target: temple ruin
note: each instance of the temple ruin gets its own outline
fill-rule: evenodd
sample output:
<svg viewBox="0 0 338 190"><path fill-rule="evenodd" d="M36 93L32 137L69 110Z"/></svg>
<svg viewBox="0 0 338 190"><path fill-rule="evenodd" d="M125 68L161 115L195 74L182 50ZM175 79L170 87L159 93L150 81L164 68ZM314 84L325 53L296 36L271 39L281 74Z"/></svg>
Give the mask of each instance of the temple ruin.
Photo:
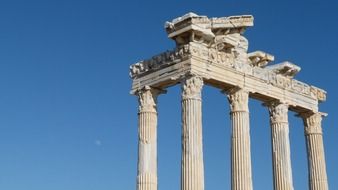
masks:
<svg viewBox="0 0 338 190"><path fill-rule="evenodd" d="M288 110L295 111L304 122L304 128L308 160L309 184L309 190L328 190L328 186L322 133L321 120L326 114L319 111L319 103L326 100L326 91L293 78L300 71L300 67L290 62L286 62L268 65L274 61L274 55L261 51L248 52L248 41L244 35L245 30L253 25L254 16L246 15L212 18L189 13L165 23L165 29L169 38L176 42L176 48L154 56L134 64L130 66L130 76L132 80L132 88L131 93L138 96L139 104L138 129L139 133L138 152L137 190L157 190L158 186L157 177L157 96L166 92L166 88L177 84L181 84L182 128L181 190L204 190L204 165L203 158L201 92L204 85L209 85L219 89L227 98L230 104L231 134L231 190L253 190L251 161L249 114L248 101L252 98L261 101L270 112L274 190L293 190L293 184L289 136Z"/></svg>

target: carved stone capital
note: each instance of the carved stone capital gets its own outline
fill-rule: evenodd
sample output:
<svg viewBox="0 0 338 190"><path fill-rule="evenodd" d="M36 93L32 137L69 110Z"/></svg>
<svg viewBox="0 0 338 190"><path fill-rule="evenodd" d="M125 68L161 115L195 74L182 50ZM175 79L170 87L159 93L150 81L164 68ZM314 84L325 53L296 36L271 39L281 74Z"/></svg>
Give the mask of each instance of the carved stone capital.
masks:
<svg viewBox="0 0 338 190"><path fill-rule="evenodd" d="M146 86L141 89L137 91L138 98L139 102L139 112L156 112L157 108L156 103L157 105L157 96L160 94L166 92L164 91L159 89L155 89L148 86Z"/></svg>
<svg viewBox="0 0 338 190"><path fill-rule="evenodd" d="M278 101L275 101L264 104L268 107L269 110L270 118L271 123L288 123L288 106L287 104L281 103Z"/></svg>
<svg viewBox="0 0 338 190"><path fill-rule="evenodd" d="M189 76L184 78L181 83L182 83L182 99L201 99L201 92L203 85L203 81L202 77L196 76L192 75L194 76Z"/></svg>
<svg viewBox="0 0 338 190"><path fill-rule="evenodd" d="M305 128L304 129L305 135L316 134L322 134L322 129L321 125L322 117L326 115L325 114L318 112L316 113L301 113L300 115L303 119L304 124Z"/></svg>
<svg viewBox="0 0 338 190"><path fill-rule="evenodd" d="M229 95L227 95L230 105L231 112L242 111L246 111L247 113L248 109L249 111L248 106L249 92L243 89L239 88L234 88L227 91L225 92Z"/></svg>

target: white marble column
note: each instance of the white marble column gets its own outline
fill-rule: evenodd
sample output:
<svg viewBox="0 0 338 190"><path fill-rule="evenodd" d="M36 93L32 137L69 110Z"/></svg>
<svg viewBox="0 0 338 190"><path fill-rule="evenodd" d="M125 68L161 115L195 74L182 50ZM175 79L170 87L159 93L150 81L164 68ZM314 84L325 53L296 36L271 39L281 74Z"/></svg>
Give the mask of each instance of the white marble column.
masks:
<svg viewBox="0 0 338 190"><path fill-rule="evenodd" d="M305 132L307 149L308 159L309 181L309 190L328 190L328 183L327 178L325 158L321 124L323 113L310 113L308 114L300 114L303 118L304 123L305 127Z"/></svg>
<svg viewBox="0 0 338 190"><path fill-rule="evenodd" d="M276 102L272 102L268 104L270 116L271 133L272 143L273 168L274 190L293 190L293 184L291 163L290 148L289 135L288 112L288 105L282 103Z"/></svg>
<svg viewBox="0 0 338 190"><path fill-rule="evenodd" d="M159 91L146 86L142 89L138 91L139 105L139 109L138 130L139 134L138 151L138 162L137 185L137 190L157 190L157 134L157 114L156 101Z"/></svg>
<svg viewBox="0 0 338 190"><path fill-rule="evenodd" d="M253 190L252 183L251 155L250 140L250 130L249 123L250 125L248 104L249 94L248 92L242 89L236 89L238 88L228 91L228 99L230 103L231 114L231 129L232 133L231 140L231 172L232 176L231 183L231 190Z"/></svg>
<svg viewBox="0 0 338 190"><path fill-rule="evenodd" d="M181 190L204 190L204 169L203 156L202 133L202 121L201 98L201 92L203 85L203 79L199 77L195 76L187 76L182 82L182 146L181 181Z"/></svg>

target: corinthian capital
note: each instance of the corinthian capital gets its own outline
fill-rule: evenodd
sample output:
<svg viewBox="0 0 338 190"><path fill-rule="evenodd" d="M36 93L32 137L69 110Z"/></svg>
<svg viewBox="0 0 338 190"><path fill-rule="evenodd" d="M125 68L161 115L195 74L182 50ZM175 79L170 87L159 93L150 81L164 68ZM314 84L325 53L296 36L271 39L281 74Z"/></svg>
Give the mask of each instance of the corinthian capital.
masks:
<svg viewBox="0 0 338 190"><path fill-rule="evenodd" d="M316 113L301 113L300 115L303 119L304 124L305 128L305 130L304 130L306 135L313 134L322 134L322 129L321 125L322 117L325 116L326 116L326 114L318 112Z"/></svg>
<svg viewBox="0 0 338 190"><path fill-rule="evenodd" d="M234 88L227 91L228 95L227 96L230 104L230 108L232 112L237 111L248 111L248 103L249 95L248 91L247 91L243 89L238 88Z"/></svg>
<svg viewBox="0 0 338 190"><path fill-rule="evenodd" d="M270 118L271 123L287 123L288 121L288 105L283 103L281 103L277 101L274 101L267 104L269 110Z"/></svg>
<svg viewBox="0 0 338 190"><path fill-rule="evenodd" d="M142 112L156 112L157 97L159 94L164 92L164 91L157 89L152 88L148 86L146 86L141 89L137 91L138 98L139 102L139 111Z"/></svg>
<svg viewBox="0 0 338 190"><path fill-rule="evenodd" d="M185 78L184 78L182 82L182 99L201 99L201 92L203 85L203 81L202 77L196 76L189 76Z"/></svg>

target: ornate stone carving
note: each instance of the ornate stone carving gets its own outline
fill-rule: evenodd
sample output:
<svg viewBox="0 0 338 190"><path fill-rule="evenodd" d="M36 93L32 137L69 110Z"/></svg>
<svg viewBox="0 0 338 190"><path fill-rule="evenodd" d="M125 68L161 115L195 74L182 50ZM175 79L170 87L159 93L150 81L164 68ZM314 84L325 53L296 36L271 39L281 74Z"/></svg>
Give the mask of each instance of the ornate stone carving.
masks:
<svg viewBox="0 0 338 190"><path fill-rule="evenodd" d="M139 111L142 112L156 112L156 109L157 97L159 94L164 92L164 91L156 89L154 89L148 86L145 86L145 87L141 89L137 92L139 99Z"/></svg>
<svg viewBox="0 0 338 190"><path fill-rule="evenodd" d="M256 51L249 53L248 56L251 62L251 65L255 67L264 67L270 62L274 61L274 56L264 52L260 51Z"/></svg>
<svg viewBox="0 0 338 190"><path fill-rule="evenodd" d="M182 80L182 99L201 99L201 92L203 85L203 80L201 77L197 76L188 76Z"/></svg>
<svg viewBox="0 0 338 190"><path fill-rule="evenodd" d="M176 49L162 53L151 58L137 63L130 67L130 75L133 80L132 93L139 96L139 141L138 190L157 190L157 144L157 122L156 101L159 91L148 86L154 86L164 88L181 82L182 88L182 177L181 190L204 190L204 176L202 132L201 90L204 82L221 89L237 86L227 92L231 110L232 134L232 182L231 186L232 190L252 189L251 167L248 99L249 95L260 100L267 101L276 100L267 104L269 109L272 139L272 146L274 177L274 189L293 189L290 153L288 115L288 108L296 112L311 111L311 113L302 114L304 121L309 161L310 189L327 189L327 183L321 124L322 114L318 112L318 103L326 99L326 91L293 79L300 67L288 62L267 66L265 66L275 58L271 55L260 51L248 53L248 41L243 34L246 28L253 25L253 17L249 15L215 18L211 18L190 13L166 23L165 27L169 37L176 42Z"/></svg>
<svg viewBox="0 0 338 190"><path fill-rule="evenodd" d="M248 111L248 105L249 93L243 89L238 88L234 88L227 91L225 92L229 94L227 96L230 103L230 108L232 112L241 111Z"/></svg>
<svg viewBox="0 0 338 190"><path fill-rule="evenodd" d="M150 59L142 61L141 61L130 66L130 70L129 74L131 78L135 78L143 74L144 73L151 71L155 71L164 67L166 67L173 64L183 60L189 57L190 53L190 46L188 45L184 45L184 46L177 48L172 51L167 51L158 55L154 56Z"/></svg>
<svg viewBox="0 0 338 190"><path fill-rule="evenodd" d="M249 64L249 60L247 52L249 43L248 44L248 40L243 36L239 34L237 34L237 37L239 41L238 45L236 47L235 46L233 50L235 54L235 62Z"/></svg>
<svg viewBox="0 0 338 190"><path fill-rule="evenodd" d="M311 92L309 92L312 97L316 98L321 102L325 101L326 99L326 91L325 91L314 86L310 86L309 89L310 87L309 91Z"/></svg>
<svg viewBox="0 0 338 190"><path fill-rule="evenodd" d="M229 17L213 18L209 18L205 16L201 16L194 13L189 13L166 23L165 28L168 34L168 37L176 41L176 44L180 46L192 42L197 42L209 45L212 44L216 35L222 35L236 33L243 33L248 26L253 26L253 17L250 15L233 16Z"/></svg>
<svg viewBox="0 0 338 190"><path fill-rule="evenodd" d="M226 51L230 48L233 48L238 46L240 42L240 39L238 37L239 34L235 34L237 33L233 34L221 35L216 36L214 42L214 46L220 51Z"/></svg>
<svg viewBox="0 0 338 190"><path fill-rule="evenodd" d="M288 105L286 104L281 103L278 101L274 101L266 104L268 107L269 108L270 120L272 124L275 123L288 123Z"/></svg>
<svg viewBox="0 0 338 190"><path fill-rule="evenodd" d="M306 135L315 134L322 134L322 126L321 128L322 117L326 115L325 114L318 112L316 113L301 113L300 115L303 119L304 124L305 128L305 130L304 130Z"/></svg>
<svg viewBox="0 0 338 190"><path fill-rule="evenodd" d="M147 74L189 59L193 57L206 63L216 65L225 66L249 76L253 76L267 84L312 98L321 102L326 100L326 92L318 88L314 87L293 79L294 75L300 70L300 67L287 62L266 67L262 70L258 67L263 67L270 61L274 59L272 55L259 51L247 54L248 45L248 41L243 35L244 30L248 27L253 25L253 17L249 15L235 16L216 18L210 18L192 13L190 13L166 23L166 29L170 38L179 41L177 48L171 51L167 51L155 56L150 59L138 62L130 67L130 75L132 79L137 79Z"/></svg>
<svg viewBox="0 0 338 190"><path fill-rule="evenodd" d="M235 56L233 52L226 52L217 50L217 47L212 48L208 48L204 46L197 43L191 43L189 46L191 50L191 55L200 58L200 59L209 60L208 62L211 63L228 66L234 62Z"/></svg>
<svg viewBox="0 0 338 190"><path fill-rule="evenodd" d="M268 69L276 73L276 74L280 74L288 78L293 78L301 69L300 67L290 62L286 61L284 62L270 66L266 67Z"/></svg>

